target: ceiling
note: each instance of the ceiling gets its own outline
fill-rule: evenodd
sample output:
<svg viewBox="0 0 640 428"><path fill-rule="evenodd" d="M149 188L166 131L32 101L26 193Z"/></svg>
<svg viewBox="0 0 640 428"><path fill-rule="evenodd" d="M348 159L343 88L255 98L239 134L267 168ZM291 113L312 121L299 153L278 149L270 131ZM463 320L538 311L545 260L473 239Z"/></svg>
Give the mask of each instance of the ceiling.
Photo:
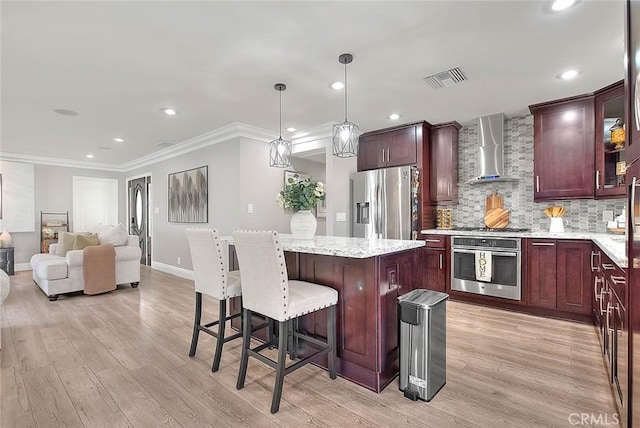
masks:
<svg viewBox="0 0 640 428"><path fill-rule="evenodd" d="M420 120L436 123L454 120L464 124L481 115L503 112L510 116L528 113L527 105L589 92L624 78L624 1L595 1L583 0L567 11L552 14L547 1L293 2L56 2L1 2L1 130L0 153L62 159L100 164L122 165L181 142L239 121L278 134L279 94L272 87L277 81L288 84L283 96L283 126L304 130L344 119L344 92L331 89L329 84L344 77L344 66L337 61L340 53L351 52L355 59L348 67L348 117L362 132ZM452 87L434 90L422 79L427 76L459 65L469 80ZM582 73L573 81L561 81L556 75L569 68L578 68ZM66 109L78 112L76 116L57 115L53 109ZM160 111L165 107L174 107L179 113L171 118ZM387 118L394 112L402 115L397 122ZM126 139L124 143L113 142L114 136ZM84 157L89 153L96 155L91 161ZM285 139L293 136L283 129Z"/></svg>

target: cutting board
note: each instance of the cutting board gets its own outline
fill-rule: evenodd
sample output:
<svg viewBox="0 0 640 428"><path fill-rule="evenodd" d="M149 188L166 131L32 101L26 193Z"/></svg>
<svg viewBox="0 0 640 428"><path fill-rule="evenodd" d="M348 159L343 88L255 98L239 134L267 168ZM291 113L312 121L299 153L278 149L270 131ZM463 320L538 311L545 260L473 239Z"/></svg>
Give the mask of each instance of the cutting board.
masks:
<svg viewBox="0 0 640 428"><path fill-rule="evenodd" d="M493 208L486 211L484 219L486 226L490 228L497 229L504 228L508 225L509 221L509 210L499 207L501 208Z"/></svg>
<svg viewBox="0 0 640 428"><path fill-rule="evenodd" d="M502 196L498 196L496 191L494 189L493 194L486 197L486 204L485 213L486 213L490 210L496 208L503 208L504 200Z"/></svg>

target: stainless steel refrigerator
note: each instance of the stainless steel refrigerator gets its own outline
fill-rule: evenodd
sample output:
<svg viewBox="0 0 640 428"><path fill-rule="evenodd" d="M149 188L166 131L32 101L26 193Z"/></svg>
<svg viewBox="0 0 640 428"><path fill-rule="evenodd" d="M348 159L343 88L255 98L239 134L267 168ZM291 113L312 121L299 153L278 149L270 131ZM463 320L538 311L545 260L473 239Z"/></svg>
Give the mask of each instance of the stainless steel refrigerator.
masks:
<svg viewBox="0 0 640 428"><path fill-rule="evenodd" d="M357 237L377 239L417 239L418 233L418 222L419 200L418 196L419 180L419 170L414 167L401 167L389 168L353 173L352 178L352 236Z"/></svg>

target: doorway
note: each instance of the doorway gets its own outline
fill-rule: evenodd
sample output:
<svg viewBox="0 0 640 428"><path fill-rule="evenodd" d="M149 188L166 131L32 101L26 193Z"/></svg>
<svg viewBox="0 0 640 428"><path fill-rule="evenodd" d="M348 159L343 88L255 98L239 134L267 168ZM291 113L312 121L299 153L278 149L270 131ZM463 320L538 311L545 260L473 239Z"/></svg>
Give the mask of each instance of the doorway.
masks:
<svg viewBox="0 0 640 428"><path fill-rule="evenodd" d="M72 183L73 205L73 231L85 231L98 224L117 224L118 214L118 180L113 179L77 176L72 176Z"/></svg>
<svg viewBox="0 0 640 428"><path fill-rule="evenodd" d="M151 266L151 235L152 237L151 217L149 212L151 205L150 201L151 189L151 175L139 177L128 180L128 206L129 234L138 236L139 244L141 251L141 257L140 264Z"/></svg>

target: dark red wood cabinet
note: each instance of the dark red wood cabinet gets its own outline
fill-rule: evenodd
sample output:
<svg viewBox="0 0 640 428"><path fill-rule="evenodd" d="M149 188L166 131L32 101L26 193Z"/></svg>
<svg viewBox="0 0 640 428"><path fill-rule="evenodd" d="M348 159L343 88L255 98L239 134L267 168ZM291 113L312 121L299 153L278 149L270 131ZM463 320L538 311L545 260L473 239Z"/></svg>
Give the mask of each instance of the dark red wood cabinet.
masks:
<svg viewBox="0 0 640 428"><path fill-rule="evenodd" d="M595 164L595 198L624 197L626 192L625 183L625 176L617 167L621 162L625 162L625 147L617 148L611 142L611 132L610 128L618 118L624 122L625 118L624 91L624 82L621 81L595 92Z"/></svg>
<svg viewBox="0 0 640 428"><path fill-rule="evenodd" d="M461 125L456 122L450 122L431 126L430 135L430 156L431 200L433 203L454 204L458 203L458 135Z"/></svg>
<svg viewBox="0 0 640 428"><path fill-rule="evenodd" d="M528 306L533 307L555 309L569 313L590 315L592 310L592 289L591 260L592 244L588 241L541 239L529 239L527 243L527 274L525 285L528 290Z"/></svg>
<svg viewBox="0 0 640 428"><path fill-rule="evenodd" d="M538 201L594 197L594 173L595 169L594 142L594 95L588 95L529 106L534 119L534 201Z"/></svg>
<svg viewBox="0 0 640 428"><path fill-rule="evenodd" d="M422 250L423 254L422 258L424 274L423 288L441 292L446 292L450 287L450 238L445 235L423 235L422 239L425 241L425 246Z"/></svg>
<svg viewBox="0 0 640 428"><path fill-rule="evenodd" d="M557 309L569 312L584 314L592 314L591 287L591 258L592 244L587 241L573 241L557 240L557 281L556 285L557 293Z"/></svg>
<svg viewBox="0 0 640 428"><path fill-rule="evenodd" d="M557 302L557 293L556 284L557 270L556 266L557 248L555 240L539 239L532 239L528 241L527 255L527 276L526 285L528 289L528 302L529 306L549 308L556 308Z"/></svg>
<svg viewBox="0 0 640 428"><path fill-rule="evenodd" d="M413 165L418 163L419 155L419 146L422 147L422 123L420 123L374 131L362 134L359 139L358 158L358 171L407 165Z"/></svg>
<svg viewBox="0 0 640 428"><path fill-rule="evenodd" d="M397 297L420 286L422 282L422 271L419 259L421 253L420 248L371 258L359 259L299 253L299 272L298 279L327 285L337 290L339 297L337 313L338 374L377 392L381 391L395 376L398 370L398 350ZM320 311L312 314L304 316L300 323L303 329L310 334L326 338L326 311ZM326 358L320 362L326 366Z"/></svg>

